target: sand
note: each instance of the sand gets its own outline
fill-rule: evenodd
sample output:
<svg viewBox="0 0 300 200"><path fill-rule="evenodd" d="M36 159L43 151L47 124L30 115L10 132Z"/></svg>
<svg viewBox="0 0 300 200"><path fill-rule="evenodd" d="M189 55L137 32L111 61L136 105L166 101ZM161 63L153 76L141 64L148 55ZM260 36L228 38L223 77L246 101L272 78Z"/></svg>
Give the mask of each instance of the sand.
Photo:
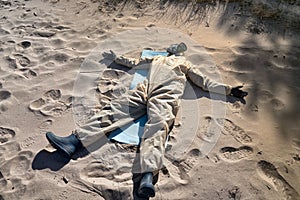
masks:
<svg viewBox="0 0 300 200"><path fill-rule="evenodd" d="M125 4L120 1L90 1L46 0L12 1L0 0L1 17L0 38L0 199L139 199L135 194L139 177L133 176L136 147L109 142L100 145L89 154L80 151L69 163L47 143L45 136L46 131L52 131L59 135L66 136L106 103L127 90L134 72L125 68L109 69L101 54L112 49L119 54L125 54L137 57L143 48L163 49L174 43L183 41L189 46L185 56L206 74L217 80L234 86L242 85L249 94L244 101L204 92L191 84L187 85L180 111L166 147L166 168L160 171L156 185L156 199L199 199L203 200L226 199L246 199L250 200L265 199L300 199L300 152L299 81L299 39L298 2L279 3L275 1L258 1L254 4L237 1L192 4L172 2L160 3L156 1L146 3L134 1Z"/></svg>

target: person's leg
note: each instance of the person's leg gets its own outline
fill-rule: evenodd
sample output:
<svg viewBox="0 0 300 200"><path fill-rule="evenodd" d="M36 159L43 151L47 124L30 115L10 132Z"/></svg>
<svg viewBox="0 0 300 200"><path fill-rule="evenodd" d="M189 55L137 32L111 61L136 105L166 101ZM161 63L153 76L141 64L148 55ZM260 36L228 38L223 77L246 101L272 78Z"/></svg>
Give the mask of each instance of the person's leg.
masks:
<svg viewBox="0 0 300 200"><path fill-rule="evenodd" d="M74 131L85 147L88 146L108 134L112 131L125 125L146 114L147 82L145 81L137 86L134 90L129 90L128 93L113 101L105 106L100 112L96 114L87 121L85 125L82 126Z"/></svg>
<svg viewBox="0 0 300 200"><path fill-rule="evenodd" d="M106 135L112 131L125 125L140 117L146 113L147 83L146 81L138 85L134 90L130 90L125 94L118 99L114 100L110 103L103 107L100 112L91 117L84 125L74 131L70 136L66 137L58 137L51 133L46 134L48 140L55 148L67 153L70 156L77 150L80 145L74 149L72 145L79 141L81 145L88 149L93 149L92 144L101 142L102 141L107 141ZM68 141L72 142L70 147ZM69 140L70 137L73 140Z"/></svg>
<svg viewBox="0 0 300 200"><path fill-rule="evenodd" d="M150 92L147 104L148 120L145 126L144 131L143 139L141 143L140 150L140 160L141 170L144 175L141 182L139 190L142 196L150 196L155 194L154 188L148 180L152 180L148 178L148 177L156 173L163 168L164 164L163 162L165 149L165 144L168 134L174 123L174 121L180 105L180 100L183 94L184 89L186 81L186 78L179 68L175 68L167 74L166 80L161 84L159 84L153 88L152 92Z"/></svg>

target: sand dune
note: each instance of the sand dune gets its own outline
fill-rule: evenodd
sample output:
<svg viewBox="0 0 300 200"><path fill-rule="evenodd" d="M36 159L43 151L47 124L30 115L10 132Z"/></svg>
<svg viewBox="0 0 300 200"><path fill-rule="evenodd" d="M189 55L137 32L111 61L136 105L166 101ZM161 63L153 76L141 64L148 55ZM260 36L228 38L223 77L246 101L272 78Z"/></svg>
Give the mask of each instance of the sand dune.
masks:
<svg viewBox="0 0 300 200"><path fill-rule="evenodd" d="M127 90L134 72L123 68L107 68L108 63L101 54L112 49L119 54L125 54L137 57L143 48L164 49L173 43L184 41L188 46L186 57L206 74L222 82L233 85L242 85L249 93L244 102L234 98L227 98L207 93L188 84L184 96L180 113L166 148L166 168L160 171L155 187L157 192L155 199L201 199L205 200L224 199L300 199L300 175L299 96L299 3L295 1L259 1L252 3L245 1L186 2L178 1L148 1L46 0L14 1L0 0L0 123L0 199L139 199L135 194L140 176L135 173L136 147L109 142L99 145L92 153L80 152L70 161L66 160L46 142L45 132L50 130L60 135L67 135L105 104Z"/></svg>

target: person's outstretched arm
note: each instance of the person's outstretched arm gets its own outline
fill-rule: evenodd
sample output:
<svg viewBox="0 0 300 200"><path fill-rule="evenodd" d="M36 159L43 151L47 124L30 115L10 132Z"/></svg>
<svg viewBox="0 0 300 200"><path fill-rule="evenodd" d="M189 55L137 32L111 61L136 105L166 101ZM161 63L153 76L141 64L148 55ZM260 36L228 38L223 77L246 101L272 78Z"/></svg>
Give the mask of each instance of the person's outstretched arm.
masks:
<svg viewBox="0 0 300 200"><path fill-rule="evenodd" d="M242 98L248 95L248 93L241 90L242 86L233 87L229 85L222 83L217 82L211 79L205 75L201 73L201 71L195 67L191 65L188 65L188 67L185 67L186 68L185 73L188 78L196 85L201 88L205 91L207 91L220 94L230 95L234 96L238 98ZM183 67L185 66L181 66L181 67L185 68Z"/></svg>
<svg viewBox="0 0 300 200"><path fill-rule="evenodd" d="M126 57L121 55L122 56L117 56L111 49L110 53L103 53L103 56L114 61L118 64L129 68L133 68L145 62L150 62L153 60L151 59L139 59Z"/></svg>
<svg viewBox="0 0 300 200"><path fill-rule="evenodd" d="M140 60L140 59L131 58L123 56L116 56L115 60L114 60L117 64L128 67L129 68L133 68L137 66L138 64L139 66Z"/></svg>
<svg viewBox="0 0 300 200"><path fill-rule="evenodd" d="M230 95L232 87L229 85L217 82L211 79L205 75L201 73L201 71L195 67L191 67L188 71L187 73L187 77L196 85L201 88L205 91L207 91L220 94Z"/></svg>

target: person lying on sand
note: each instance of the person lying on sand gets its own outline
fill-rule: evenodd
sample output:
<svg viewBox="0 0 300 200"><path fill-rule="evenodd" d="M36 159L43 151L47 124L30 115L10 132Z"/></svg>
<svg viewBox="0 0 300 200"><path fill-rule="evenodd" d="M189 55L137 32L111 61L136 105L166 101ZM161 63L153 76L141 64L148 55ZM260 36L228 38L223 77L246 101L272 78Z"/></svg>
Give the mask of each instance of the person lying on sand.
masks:
<svg viewBox="0 0 300 200"><path fill-rule="evenodd" d="M144 129L143 138L140 145L140 164L142 177L138 191L138 196L147 198L155 196L155 189L153 183L153 175L163 168L163 158L167 136L171 130L177 113L180 106L180 100L183 94L187 79L206 91L233 96L242 99L249 94L241 90L242 86L234 87L221 83L216 82L204 75L190 62L183 56L177 56L187 49L185 43L177 45L172 45L168 50L169 54L167 57L161 56L156 56L150 59L135 59L122 56L118 56L112 51L109 53L103 53L104 57L110 59L120 65L132 68L148 63L150 64L150 68L148 76L144 82L140 83L134 88L105 106L100 111L90 118L86 124L77 129L70 135L66 137L60 137L50 132L46 132L46 136L51 145L69 158L77 151L83 147L86 147L106 137L110 132L131 122L147 113L148 119Z"/></svg>

